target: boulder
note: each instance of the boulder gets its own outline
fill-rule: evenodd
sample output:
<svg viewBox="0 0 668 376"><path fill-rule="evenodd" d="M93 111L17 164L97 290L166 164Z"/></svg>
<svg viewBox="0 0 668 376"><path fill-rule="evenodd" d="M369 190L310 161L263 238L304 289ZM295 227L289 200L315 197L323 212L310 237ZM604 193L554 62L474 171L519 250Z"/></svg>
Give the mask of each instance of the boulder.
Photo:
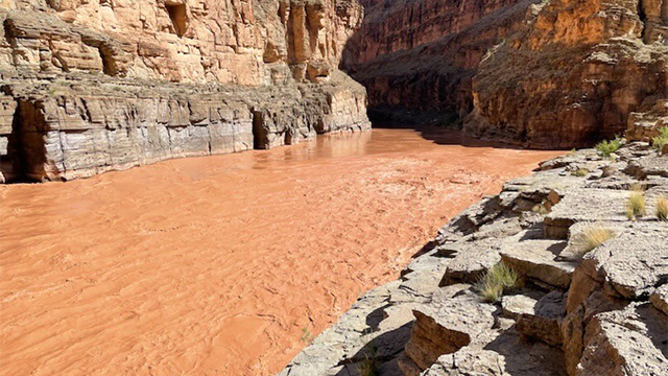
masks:
<svg viewBox="0 0 668 376"><path fill-rule="evenodd" d="M486 271L501 260L499 253L500 241L494 238L490 238L479 241L469 242L461 244L456 256L448 262L446 270L438 286L445 286L457 283L474 283L479 280Z"/></svg>
<svg viewBox="0 0 668 376"><path fill-rule="evenodd" d="M629 229L618 236L605 243L600 247L585 256L582 262L582 268L590 277L605 284L611 292L615 292L624 298L634 300L642 297L647 298L665 278L668 273L668 268L666 242L668 238L668 228L661 225L651 225L644 227Z"/></svg>
<svg viewBox="0 0 668 376"><path fill-rule="evenodd" d="M587 327L584 339L584 351L574 375L667 375L668 352L668 317L647 303L632 303L625 309L597 314Z"/></svg>
<svg viewBox="0 0 668 376"><path fill-rule="evenodd" d="M479 303L476 296L461 295L450 299L432 302L429 306L420 307L414 311L416 321L412 330L410 339L405 348L407 358L399 364L404 369L409 371L416 368L424 370L430 367L441 355L455 352L464 347L484 340L491 334L491 330L494 324L493 307L489 305Z"/></svg>
<svg viewBox="0 0 668 376"><path fill-rule="evenodd" d="M436 363L422 375L426 376L547 376L566 376L563 366L563 357L559 350L540 343L531 344L523 342L516 336L510 335L504 339L490 346L494 350L470 348L465 348L455 353L441 356Z"/></svg>
<svg viewBox="0 0 668 376"><path fill-rule="evenodd" d="M613 190L607 189L575 189L569 191L558 204L553 207L552 212L547 215L545 219L545 233L547 237L554 239L566 239L568 235L568 231L569 227L578 222L593 222L597 221L616 222L620 222L628 220L625 214L625 206L628 196L628 191Z"/></svg>

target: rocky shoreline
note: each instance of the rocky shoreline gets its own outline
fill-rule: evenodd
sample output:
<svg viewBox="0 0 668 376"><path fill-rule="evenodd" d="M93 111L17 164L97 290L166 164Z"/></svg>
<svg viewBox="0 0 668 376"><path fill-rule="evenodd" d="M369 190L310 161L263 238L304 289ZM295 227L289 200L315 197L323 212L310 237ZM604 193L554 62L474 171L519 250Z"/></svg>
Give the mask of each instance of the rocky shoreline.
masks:
<svg viewBox="0 0 668 376"><path fill-rule="evenodd" d="M532 176L508 181L498 195L486 198L461 213L440 230L434 242L405 268L400 279L366 292L336 323L313 340L279 375L283 376L354 375L668 375L668 223L657 219L655 206L659 198L668 194L668 155L660 153L645 142L628 142L609 158L602 157L593 149L582 150L542 163ZM485 302L476 283L498 263L509 266L518 276L516 283L495 302ZM645 215L630 219L625 214L632 188L646 200ZM587 240L593 231L609 234L592 246Z"/></svg>

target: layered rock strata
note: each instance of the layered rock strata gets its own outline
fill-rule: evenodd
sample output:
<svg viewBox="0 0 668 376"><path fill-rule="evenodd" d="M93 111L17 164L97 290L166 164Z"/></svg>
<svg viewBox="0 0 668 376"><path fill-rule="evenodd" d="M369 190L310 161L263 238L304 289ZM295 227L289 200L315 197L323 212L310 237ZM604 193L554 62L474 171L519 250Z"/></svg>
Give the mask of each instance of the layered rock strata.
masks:
<svg viewBox="0 0 668 376"><path fill-rule="evenodd" d="M365 89L337 69L345 42L361 21L362 9L355 1L197 1L76 1L16 0L4 2L0 14L4 26L0 32L0 86L3 92L0 130L1 180L25 179L36 180L71 179L175 157L223 153L295 143L312 138L319 133L366 130L370 127L365 111Z"/></svg>
<svg viewBox="0 0 668 376"><path fill-rule="evenodd" d="M667 90L666 80L668 48L666 42L668 23L664 2L639 0L555 1L481 0L466 2L447 0L428 0L413 2L387 0L364 2L366 14L362 27L351 39L343 57L343 67L368 88L371 110L381 120L406 120L404 113L419 121L462 126L466 133L476 137L499 140L534 148L565 148L589 146L595 141L622 133L628 128L635 134L653 133L665 123Z"/></svg>
<svg viewBox="0 0 668 376"><path fill-rule="evenodd" d="M419 116L420 112L429 112L430 116L448 122L467 114L473 109L471 81L485 53L520 23L532 1L526 0L480 0L465 2L446 0L398 1L388 0L376 2L368 1L362 2L365 7L365 19L360 29L349 41L343 57L343 67L368 89L370 107L380 120L400 116L405 110L420 110L409 114L413 117ZM443 116L436 116L433 112L439 113Z"/></svg>
<svg viewBox="0 0 668 376"><path fill-rule="evenodd" d="M623 146L612 159L602 158L592 150L584 150L543 163L532 176L507 182L499 195L488 197L464 211L443 228L427 251L417 255L402 273L401 279L365 293L338 322L319 336L291 362L280 375L439 375L668 375L668 263L668 225L654 216L655 198L668 194L668 156L662 156L645 142L633 142ZM517 271L519 282L495 303L484 302L475 284L478 278L499 261ZM648 214L631 222L624 213L631 187L643 186ZM585 234L593 229L605 229L612 235L597 246L586 245Z"/></svg>
<svg viewBox="0 0 668 376"><path fill-rule="evenodd" d="M668 18L662 18L664 4L660 1L623 1L605 0L590 2L562 0L543 4L537 11L529 15L520 29L492 51L481 63L473 83L474 110L464 124L467 132L476 136L512 139L532 147L560 147L583 146L596 139L609 138L626 130L628 123L634 124L647 116L633 112L647 112L666 99L666 80L668 48L665 35Z"/></svg>

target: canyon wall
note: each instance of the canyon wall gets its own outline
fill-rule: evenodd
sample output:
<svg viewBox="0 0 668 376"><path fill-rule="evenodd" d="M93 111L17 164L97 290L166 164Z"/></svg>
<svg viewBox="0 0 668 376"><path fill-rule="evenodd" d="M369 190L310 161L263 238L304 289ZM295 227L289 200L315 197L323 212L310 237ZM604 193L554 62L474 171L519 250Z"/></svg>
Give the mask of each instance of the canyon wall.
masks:
<svg viewBox="0 0 668 376"><path fill-rule="evenodd" d="M668 49L666 38L668 19L663 2L638 0L627 1L611 0L587 1L561 0L547 3L540 10L530 15L520 29L492 52L480 65L473 83L474 110L464 127L470 133L480 136L513 139L533 147L564 147L581 146L600 138L611 138L615 134L623 134L631 121L633 127L640 107L651 108L660 99L667 96L666 75Z"/></svg>
<svg viewBox="0 0 668 376"><path fill-rule="evenodd" d="M378 113L395 113L405 109L424 111L434 110L449 115L452 119L465 116L472 110L471 78L476 74L478 64L488 50L522 21L531 0L476 0L467 2L448 0L423 0L411 2L388 0L363 3L366 15L361 28L349 41L343 55L342 66L357 80L366 86L369 94L369 105Z"/></svg>
<svg viewBox="0 0 668 376"><path fill-rule="evenodd" d="M662 1L639 0L555 1L479 0L468 2L449 0L426 0L413 2L386 0L364 2L366 15L361 29L352 37L343 53L342 67L368 88L371 110L381 119L396 118L397 110L409 110L409 115L426 114L420 120L459 125L469 134L477 137L501 140L536 148L567 148L584 146L629 130L634 136L645 133L650 135L665 121L666 75L666 33L668 29L668 6Z"/></svg>
<svg viewBox="0 0 668 376"><path fill-rule="evenodd" d="M138 2L118 0L8 0L0 2L0 59L2 115L0 119L0 180L24 179L37 180L71 179L176 157L234 152L254 148L268 148L312 138L319 133L366 130L370 127L366 114L366 90L337 68L346 41L361 23L362 7L353 0L276 1L272 0L238 1L147 0Z"/></svg>

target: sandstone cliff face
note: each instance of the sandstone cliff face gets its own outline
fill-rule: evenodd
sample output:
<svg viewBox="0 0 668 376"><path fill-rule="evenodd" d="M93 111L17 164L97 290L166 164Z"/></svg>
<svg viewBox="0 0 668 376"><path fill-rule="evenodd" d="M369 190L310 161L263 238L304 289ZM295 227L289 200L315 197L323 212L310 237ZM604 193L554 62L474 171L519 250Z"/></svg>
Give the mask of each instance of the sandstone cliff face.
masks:
<svg viewBox="0 0 668 376"><path fill-rule="evenodd" d="M366 15L360 31L351 38L343 57L343 67L368 88L370 105L382 115L387 115L386 109L406 109L447 116L436 119L443 124L461 123L468 134L479 137L501 140L536 148L568 148L589 145L596 140L624 133L628 126L631 133L654 133L664 117L663 103L668 94L666 84L666 36L668 24L665 2L637 0L626 1L612 0L583 1L565 0L547 2L506 0L500 1L483 0L464 2L450 0L410 2L388 0L364 2Z"/></svg>
<svg viewBox="0 0 668 376"><path fill-rule="evenodd" d="M184 1L104 1L16 0L2 2L0 18L4 26L0 32L0 68L3 93L0 132L1 180L25 178L32 180L70 179L176 157L222 153L289 144L312 138L318 133L365 130L371 127L365 115L366 98L364 88L336 69L345 43L362 18L362 7L354 1Z"/></svg>
<svg viewBox="0 0 668 376"><path fill-rule="evenodd" d="M563 0L548 3L536 8L517 33L495 48L481 63L473 84L475 110L466 121L465 129L474 135L515 140L531 147L561 147L582 146L596 139L623 133L632 119L631 114L642 106L649 107L666 94L667 47L664 42L668 18L662 12L665 7L661 1L620 1L608 0L583 2Z"/></svg>
<svg viewBox="0 0 668 376"><path fill-rule="evenodd" d="M230 0L221 1L147 0L139 2L116 0L16 0L4 2L5 46L1 69L23 68L36 72L89 71L149 79L164 79L177 82L228 83L250 85L277 84L292 75L297 79L327 79L329 72L337 66L344 43L361 21L362 7L353 1L318 0L310 1L252 1Z"/></svg>
<svg viewBox="0 0 668 376"><path fill-rule="evenodd" d="M466 116L472 109L471 79L475 74L480 61L488 50L519 25L532 1L526 0L477 0L473 1L425 0L414 2L390 0L371 2L364 2L366 16L360 29L349 41L343 57L343 67L357 80L368 88L370 105L376 109L393 109L434 110L449 114L454 118Z"/></svg>

